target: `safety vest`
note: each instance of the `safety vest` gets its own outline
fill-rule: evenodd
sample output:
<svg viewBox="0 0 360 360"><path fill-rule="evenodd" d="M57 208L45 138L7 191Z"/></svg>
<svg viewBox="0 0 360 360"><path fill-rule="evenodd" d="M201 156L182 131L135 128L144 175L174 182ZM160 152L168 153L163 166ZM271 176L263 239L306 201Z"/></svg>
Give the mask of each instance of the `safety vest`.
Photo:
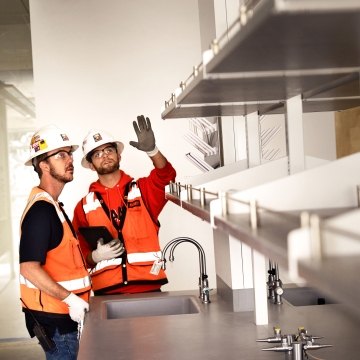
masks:
<svg viewBox="0 0 360 360"><path fill-rule="evenodd" d="M160 268L159 273L151 271L154 264L161 260L161 251L159 243L158 234L159 227L151 218L143 202L139 188L134 182L127 196L127 208L122 230L125 252L123 256L115 259L100 261L90 272L92 279L92 284L94 291L136 283L141 284L147 284L156 283L163 284L167 283L166 273ZM94 192L90 192L83 200L83 207L87 220L89 226L106 226L115 239L119 237L118 232L104 210L99 200Z"/></svg>
<svg viewBox="0 0 360 360"><path fill-rule="evenodd" d="M35 202L40 200L44 200L54 205L63 227L63 236L59 245L55 248L47 252L46 258L46 262L42 267L49 275L56 282L68 290L76 294L86 301L89 301L91 286L91 282L80 248L78 240L73 235L70 227L65 218L59 206L50 195L39 188L35 187L30 194L28 202L21 219L21 224L28 211ZM20 274L20 288L21 298L27 308L34 310L51 313L64 314L69 314L68 306L63 302L39 289L27 279Z"/></svg>

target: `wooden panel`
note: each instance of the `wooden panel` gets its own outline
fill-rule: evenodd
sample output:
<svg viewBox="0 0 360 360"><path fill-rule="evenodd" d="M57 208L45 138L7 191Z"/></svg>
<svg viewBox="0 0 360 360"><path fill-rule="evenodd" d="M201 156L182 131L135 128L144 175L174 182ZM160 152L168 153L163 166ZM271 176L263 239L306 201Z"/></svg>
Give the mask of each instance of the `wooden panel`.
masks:
<svg viewBox="0 0 360 360"><path fill-rule="evenodd" d="M335 113L336 146L337 159L360 151L360 106L355 108Z"/></svg>

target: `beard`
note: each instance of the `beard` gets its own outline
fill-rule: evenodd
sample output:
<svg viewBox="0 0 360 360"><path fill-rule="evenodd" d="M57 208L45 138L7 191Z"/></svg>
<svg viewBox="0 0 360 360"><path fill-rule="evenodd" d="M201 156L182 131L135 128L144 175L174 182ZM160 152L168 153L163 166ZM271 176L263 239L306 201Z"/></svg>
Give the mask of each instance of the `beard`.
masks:
<svg viewBox="0 0 360 360"><path fill-rule="evenodd" d="M105 175L110 174L116 172L119 168L119 163L117 162L112 162L114 163L109 163L104 166L96 166L93 164L94 167L98 175Z"/></svg>
<svg viewBox="0 0 360 360"><path fill-rule="evenodd" d="M73 166L72 165L66 168L66 172L63 174L61 174L55 170L55 169L50 163L50 175L55 179L65 184L72 181L73 179L73 173L68 173L67 171L71 169L72 170L73 170Z"/></svg>

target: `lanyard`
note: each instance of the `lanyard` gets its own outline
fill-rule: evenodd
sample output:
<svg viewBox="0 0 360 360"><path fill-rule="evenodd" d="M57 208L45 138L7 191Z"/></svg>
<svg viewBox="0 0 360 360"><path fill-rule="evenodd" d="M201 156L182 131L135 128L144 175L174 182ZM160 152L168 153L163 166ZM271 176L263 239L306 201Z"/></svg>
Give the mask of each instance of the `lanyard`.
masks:
<svg viewBox="0 0 360 360"><path fill-rule="evenodd" d="M123 206L119 207L118 210L118 214L117 212L113 210L109 210L109 209L102 197L100 193L96 192L95 193L95 194L101 205L104 211L109 218L116 230L117 230L119 237L120 240L123 240L122 231L126 214L128 201L128 197L127 197L129 190L133 183L132 181L126 185L124 195L123 202Z"/></svg>
<svg viewBox="0 0 360 360"><path fill-rule="evenodd" d="M77 238L75 230L73 226L64 209L63 208L63 204L62 202L58 202L59 207L65 218L65 219L69 226L71 230L74 237Z"/></svg>

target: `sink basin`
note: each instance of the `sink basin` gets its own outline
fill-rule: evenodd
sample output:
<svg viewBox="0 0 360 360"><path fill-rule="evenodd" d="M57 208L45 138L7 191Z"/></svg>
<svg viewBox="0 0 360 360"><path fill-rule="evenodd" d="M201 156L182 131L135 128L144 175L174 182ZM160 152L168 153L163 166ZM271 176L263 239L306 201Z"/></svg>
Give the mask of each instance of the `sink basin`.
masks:
<svg viewBox="0 0 360 360"><path fill-rule="evenodd" d="M297 287L293 288L285 288L284 291L283 298L291 304L295 306L305 306L318 305L333 304L337 303L336 301L318 291L317 289L309 287Z"/></svg>
<svg viewBox="0 0 360 360"><path fill-rule="evenodd" d="M136 317L161 316L187 314L195 314L200 312L200 309L196 299L192 296L168 296L166 297L159 297L135 299L114 300L104 301L104 310L103 314L106 319L116 319Z"/></svg>

